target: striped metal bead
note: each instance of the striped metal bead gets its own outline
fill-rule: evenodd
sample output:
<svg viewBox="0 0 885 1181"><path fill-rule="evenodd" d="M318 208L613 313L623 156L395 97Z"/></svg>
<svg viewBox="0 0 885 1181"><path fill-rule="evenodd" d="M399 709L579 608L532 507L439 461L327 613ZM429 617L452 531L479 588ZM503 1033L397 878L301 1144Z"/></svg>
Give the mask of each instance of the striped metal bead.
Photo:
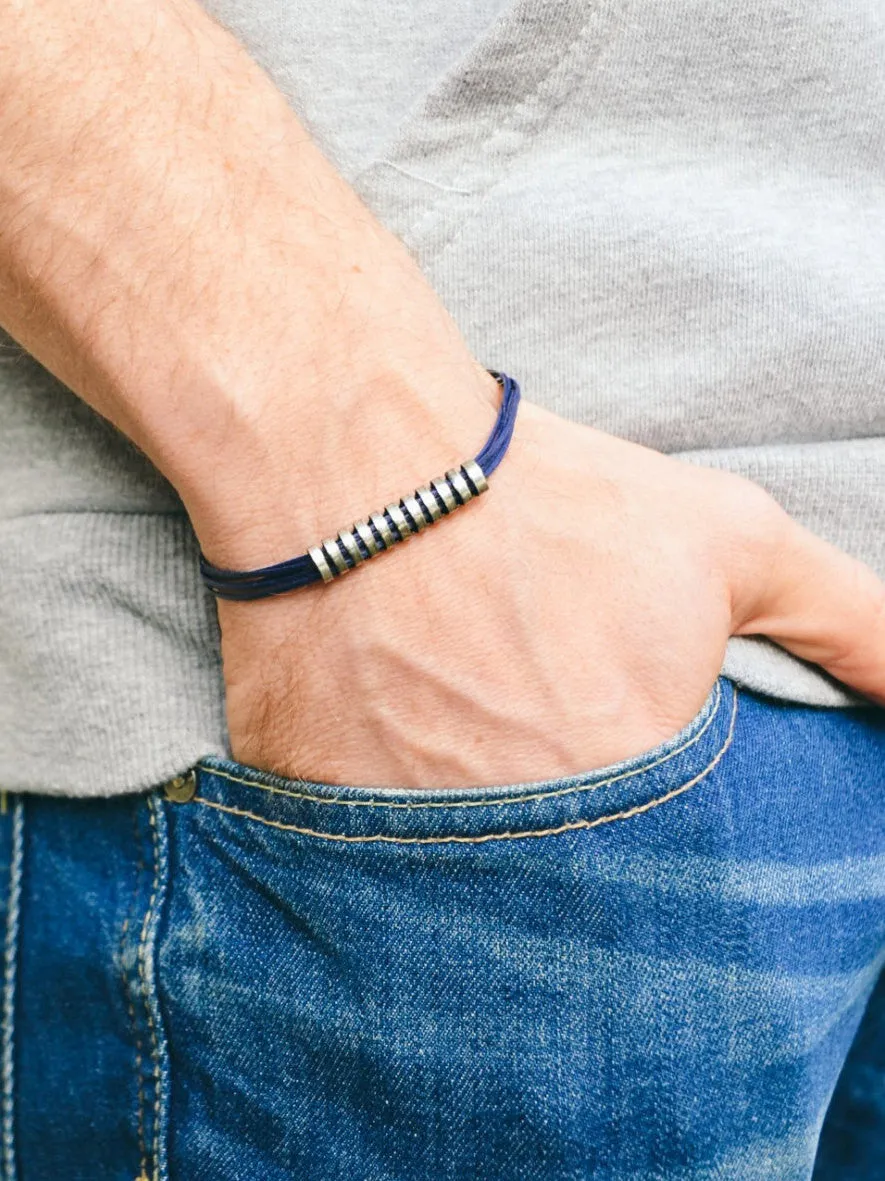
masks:
<svg viewBox="0 0 885 1181"><path fill-rule="evenodd" d="M367 521L363 520L355 523L354 530L362 541L368 553L369 557L375 556L380 548L373 532Z"/></svg>
<svg viewBox="0 0 885 1181"><path fill-rule="evenodd" d="M355 568L367 560L420 532L488 489L488 482L482 468L473 459L458 468L453 468L442 477L433 479L396 503L388 504L383 511L356 522L348 529L341 530L335 538L329 538L307 551L325 583Z"/></svg>
<svg viewBox="0 0 885 1181"><path fill-rule="evenodd" d="M335 569L338 574L344 574L350 569L335 539L330 538L323 541L322 546L324 552L330 558Z"/></svg>
<svg viewBox="0 0 885 1181"><path fill-rule="evenodd" d="M425 513L430 515L432 522L436 522L443 515L443 511L429 484L416 489L416 497L420 502Z"/></svg>
<svg viewBox="0 0 885 1181"><path fill-rule="evenodd" d="M385 513L388 518L393 524L396 530L399 535L398 540L402 541L407 539L411 536L413 532L408 520L398 504L393 503L386 506Z"/></svg>
<svg viewBox="0 0 885 1181"><path fill-rule="evenodd" d="M389 548L396 543L396 539L384 514L371 514L370 519L371 523L374 528L381 537L385 548Z"/></svg>
<svg viewBox="0 0 885 1181"><path fill-rule="evenodd" d="M335 576L334 572L327 562L321 547L312 547L307 551L320 573L324 583L331 582Z"/></svg>
<svg viewBox="0 0 885 1181"><path fill-rule="evenodd" d="M488 483L485 475L479 464L474 460L468 460L462 467L462 471L465 475L474 489L477 495L485 492L488 488Z"/></svg>
<svg viewBox="0 0 885 1181"><path fill-rule="evenodd" d="M411 495L403 498L400 503L401 507L407 512L409 519L414 523L414 532L422 532L427 526L427 520L419 502L415 495Z"/></svg>
<svg viewBox="0 0 885 1181"><path fill-rule="evenodd" d="M446 474L446 479L453 488L457 496L462 504L468 502L475 495L460 469L450 469Z"/></svg>
<svg viewBox="0 0 885 1181"><path fill-rule="evenodd" d="M446 513L452 512L458 506L458 502L455 496L451 486L445 478L439 478L431 480L431 486L442 501L445 506Z"/></svg>
<svg viewBox="0 0 885 1181"><path fill-rule="evenodd" d="M351 559L354 566L359 565L364 559L363 555L357 543L353 532L346 530L342 530L338 535L337 541L342 545Z"/></svg>

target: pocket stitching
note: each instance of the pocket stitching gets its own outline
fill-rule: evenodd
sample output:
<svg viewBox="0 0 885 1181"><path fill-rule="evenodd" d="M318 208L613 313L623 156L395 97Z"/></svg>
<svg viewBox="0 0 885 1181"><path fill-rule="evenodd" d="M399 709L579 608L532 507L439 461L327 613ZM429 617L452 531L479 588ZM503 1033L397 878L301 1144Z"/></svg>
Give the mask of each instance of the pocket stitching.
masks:
<svg viewBox="0 0 885 1181"><path fill-rule="evenodd" d="M452 844L480 844L497 840L511 840L554 836L573 831L591 829L599 825L629 818L648 811L681 794L705 778L720 762L733 741L738 711L738 695L735 691L729 728L723 744L708 765L691 779L661 796L626 810L594 819L568 822L558 826L539 830L482 834L477 836L448 835L427 837L396 837L385 834L359 835L334 834L268 819L247 811L197 796L193 796L193 802L276 829L336 842L361 844L370 843L383 843L405 845Z"/></svg>
<svg viewBox="0 0 885 1181"><path fill-rule="evenodd" d="M18 971L21 907L21 894L24 852L24 804L21 796L16 796L13 805L11 848L3 956L2 1002L2 1053L2 1094L0 1100L2 1111L2 1161L3 1175L12 1181L16 1175L15 1112L15 994L18 981Z"/></svg>
<svg viewBox="0 0 885 1181"><path fill-rule="evenodd" d="M154 867L152 890L142 924L136 955L137 972L150 1036L154 1091L152 1140L153 1176L157 1178L159 1170L159 1125L161 1094L161 1072L159 1038L151 1007L146 967L148 936L155 920L155 909L160 888L160 861L155 806L149 799L148 807ZM142 1122L140 1134L144 1141L145 1130ZM143 1108L140 1115L143 1122L144 1114Z"/></svg>
<svg viewBox="0 0 885 1181"><path fill-rule="evenodd" d="M240 777L212 768L206 768L207 773L215 777L270 793L309 803L349 807L370 807L413 810L436 808L490 807L537 802L569 795L591 792L657 768L688 750L700 740L718 716L722 702L721 680L717 680L715 691L716 695L708 717L698 731L677 748L653 761L597 782L525 795L502 798L415 802L386 801L377 799L357 800L328 798L281 788Z"/></svg>
<svg viewBox="0 0 885 1181"><path fill-rule="evenodd" d="M137 819L137 812L133 812L133 835L137 852L134 890L121 929L118 953L123 993L135 1048L134 1062L136 1079L136 1122L140 1169L140 1176L147 1176L147 1149L145 1137L145 1095L142 1071L143 1058L141 1034L135 1012L134 990L130 982L127 960L128 938L134 927L143 874L146 868L141 850ZM137 984L141 984L139 969Z"/></svg>

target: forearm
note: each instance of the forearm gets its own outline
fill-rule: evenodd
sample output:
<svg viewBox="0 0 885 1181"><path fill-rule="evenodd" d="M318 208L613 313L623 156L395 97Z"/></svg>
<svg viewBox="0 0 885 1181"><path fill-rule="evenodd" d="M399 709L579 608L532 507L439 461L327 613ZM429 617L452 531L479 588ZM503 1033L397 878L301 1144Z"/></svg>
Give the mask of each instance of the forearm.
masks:
<svg viewBox="0 0 885 1181"><path fill-rule="evenodd" d="M436 473L465 448L479 443L488 421L488 390L455 330L438 308L403 248L379 226L314 146L276 88L242 48L191 0L0 1L0 23L9 33L0 46L0 322L39 360L135 441L178 488L218 560L258 561L286 556L293 539L250 528L287 498L287 519L302 530L320 526L315 484L339 464L361 466L360 495L391 495L390 471L371 459L382 411L387 444L399 452L397 487ZM443 396L443 373L450 388L452 427L410 449L409 433L426 430L428 405ZM416 378L429 356L441 367L422 395ZM227 535L243 538L242 545L219 550ZM342 512L352 493L338 481ZM326 486L324 513L337 494Z"/></svg>

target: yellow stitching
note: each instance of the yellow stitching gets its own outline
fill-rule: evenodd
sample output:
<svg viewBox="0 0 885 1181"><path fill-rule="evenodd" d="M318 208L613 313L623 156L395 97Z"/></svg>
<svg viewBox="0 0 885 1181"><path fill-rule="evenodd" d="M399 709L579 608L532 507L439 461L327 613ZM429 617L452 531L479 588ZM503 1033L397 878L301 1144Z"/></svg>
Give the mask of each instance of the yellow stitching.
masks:
<svg viewBox="0 0 885 1181"><path fill-rule="evenodd" d="M145 953L147 934L153 915L153 910L159 887L159 859L156 824L153 802L149 797L148 804L154 860L154 876L152 893L142 926L137 959L139 976L143 989L145 1009L150 1032L153 1054L153 1067L155 1091L153 1140L153 1176L156 1181L158 1174L157 1158L158 1154L158 1121L160 1086L159 1067L159 1046L150 1006L145 969Z"/></svg>
<svg viewBox="0 0 885 1181"><path fill-rule="evenodd" d="M135 891L122 927L120 943L121 971L127 1008L136 1045L135 1061L137 1077L137 1132L140 1162L140 1176L137 1181L146 1178L147 1155L144 1134L144 1094L142 1072L141 1038L135 1013L134 1001L125 964L126 938L137 900L144 864L140 849L137 860L136 881ZM136 841L141 842L136 823L134 824Z"/></svg>
<svg viewBox="0 0 885 1181"><path fill-rule="evenodd" d="M207 772L211 775L271 793L312 803L343 806L360 806L407 809L471 807L498 806L541 801L566 795L593 791L658 767L695 745L710 726L718 714L722 697L721 684L717 682L715 699L709 715L697 733L676 749L654 761L602 781L548 792L502 798L445 801L387 802L382 799L360 800L333 799L295 792L243 778L239 778L219 770L207 768Z"/></svg>
<svg viewBox="0 0 885 1181"><path fill-rule="evenodd" d="M252 813L194 795L193 802L284 831L344 843L383 843L417 845L454 843L479 844L491 841L553 836L572 831L590 829L599 825L632 817L668 801L696 784L708 775L721 760L733 740L736 725L738 697L735 692L729 729L724 744L710 763L695 777L660 797L624 811L595 819L569 822L557 827L542 830L488 834L473 837L453 835L434 837L394 837L382 834L363 836L333 834L270 820Z"/></svg>
<svg viewBox="0 0 885 1181"><path fill-rule="evenodd" d="M409 802L387 802L382 799L356 800L326 798L288 790L232 775L226 772L207 767L206 772L214 777L308 803L355 807L376 807L396 809L414 809L500 806L542 801L547 799L593 791L657 768L678 755L689 749L699 741L718 715L722 698L721 682L717 682L716 695L709 716L698 731L681 746L656 760L598 782L545 792L501 798L443 801Z"/></svg>

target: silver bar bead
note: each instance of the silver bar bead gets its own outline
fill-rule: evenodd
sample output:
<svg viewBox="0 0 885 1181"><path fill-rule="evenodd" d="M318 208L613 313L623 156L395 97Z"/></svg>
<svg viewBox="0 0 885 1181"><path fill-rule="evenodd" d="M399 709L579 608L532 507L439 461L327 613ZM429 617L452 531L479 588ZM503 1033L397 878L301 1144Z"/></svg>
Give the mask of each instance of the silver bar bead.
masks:
<svg viewBox="0 0 885 1181"><path fill-rule="evenodd" d="M338 574L344 574L350 569L343 556L337 543L334 539L330 538L323 541L322 547L327 555L331 559L337 570Z"/></svg>
<svg viewBox="0 0 885 1181"><path fill-rule="evenodd" d="M353 528L359 536L363 543L370 557L375 555L379 550L379 546L371 529L367 521L363 520L354 524Z"/></svg>
<svg viewBox="0 0 885 1181"><path fill-rule="evenodd" d="M431 480L431 485L434 490L442 500L445 505L448 512L452 512L458 505L457 501L450 485L444 478L439 478Z"/></svg>
<svg viewBox="0 0 885 1181"><path fill-rule="evenodd" d="M333 580L335 576L331 568L330 568L320 547L312 547L307 551L320 573L324 582L327 583Z"/></svg>
<svg viewBox="0 0 885 1181"><path fill-rule="evenodd" d="M364 559L363 555L352 532L348 530L343 530L339 532L337 540L344 546L353 561L355 566L361 564Z"/></svg>
<svg viewBox="0 0 885 1181"><path fill-rule="evenodd" d="M442 515L442 510L434 494L429 485L418 487L415 494L430 515L433 522L438 521Z"/></svg>
<svg viewBox="0 0 885 1181"><path fill-rule="evenodd" d="M371 523L381 537L385 548L388 548L395 544L396 540L384 515L382 514L371 514L370 519Z"/></svg>
<svg viewBox="0 0 885 1181"><path fill-rule="evenodd" d="M398 504L393 503L386 506L385 511L392 521L399 534L399 540L405 540L412 535L412 530L407 519Z"/></svg>
<svg viewBox="0 0 885 1181"><path fill-rule="evenodd" d="M427 526L426 518L420 504L413 494L403 498L400 503L405 509L414 523L415 531L422 532Z"/></svg>
<svg viewBox="0 0 885 1181"><path fill-rule="evenodd" d="M383 511L356 522L348 529L342 529L336 538L327 538L320 545L309 549L308 553L324 582L329 582L373 556L423 530L440 518L488 489L488 481L480 465L474 460L468 460L459 468L450 469L445 475L417 488L398 503L388 504ZM357 536L365 550L360 547Z"/></svg>
<svg viewBox="0 0 885 1181"><path fill-rule="evenodd" d="M464 503L472 499L475 495L459 469L450 469L446 474L446 478L457 494L460 498L461 502Z"/></svg>
<svg viewBox="0 0 885 1181"><path fill-rule="evenodd" d="M478 495L487 490L489 486L485 474L479 464L474 460L469 460L462 465L462 470L476 489Z"/></svg>

